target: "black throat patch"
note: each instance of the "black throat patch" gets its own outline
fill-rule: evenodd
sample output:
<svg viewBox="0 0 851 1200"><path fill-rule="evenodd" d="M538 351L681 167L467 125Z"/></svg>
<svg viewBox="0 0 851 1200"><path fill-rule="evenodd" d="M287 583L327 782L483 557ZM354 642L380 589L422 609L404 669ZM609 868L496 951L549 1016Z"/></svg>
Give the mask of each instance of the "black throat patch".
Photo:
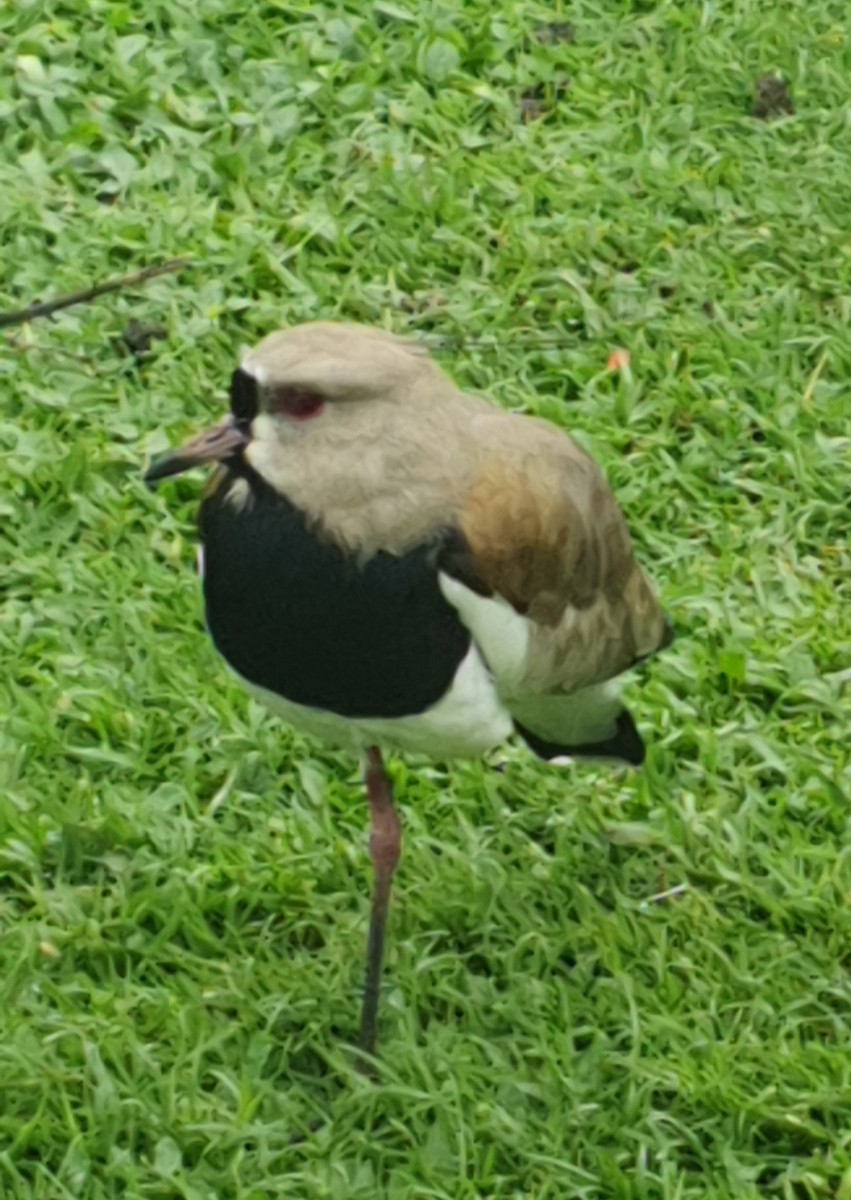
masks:
<svg viewBox="0 0 851 1200"><path fill-rule="evenodd" d="M437 577L441 538L400 556L379 552L363 565L318 533L302 512L263 481L247 464L229 464L228 474L201 507L201 531L205 549L204 591L208 629L219 652L243 678L292 702L355 718L399 717L425 711L445 694L470 645L470 635L440 591ZM246 503L238 506L226 499L233 481L249 489Z"/></svg>

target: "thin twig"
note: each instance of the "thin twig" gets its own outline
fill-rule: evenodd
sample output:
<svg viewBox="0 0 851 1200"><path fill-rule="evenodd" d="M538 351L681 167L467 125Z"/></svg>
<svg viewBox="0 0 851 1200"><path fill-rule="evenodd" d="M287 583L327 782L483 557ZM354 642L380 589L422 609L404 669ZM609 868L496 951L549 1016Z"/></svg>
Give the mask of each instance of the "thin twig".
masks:
<svg viewBox="0 0 851 1200"><path fill-rule="evenodd" d="M666 889L640 902L638 906L640 910L645 910L652 904L659 904L669 899L672 899L682 895L688 890L688 883L682 883Z"/></svg>
<svg viewBox="0 0 851 1200"><path fill-rule="evenodd" d="M145 268L139 271L114 279L106 281L75 293L63 296L54 300L34 304L22 309L0 314L0 329L28 322L39 317L49 316L58 311L75 305L88 302L103 295L138 285L158 276L176 271L187 265L189 260L183 258L179 258Z"/></svg>
<svg viewBox="0 0 851 1200"><path fill-rule="evenodd" d="M576 339L556 334L524 332L520 337L512 336L509 341L505 336L492 334L470 335L449 333L445 334L436 331L418 332L414 330L413 335L436 350L456 351L471 350L495 350L507 345L546 349L559 349L576 344Z"/></svg>

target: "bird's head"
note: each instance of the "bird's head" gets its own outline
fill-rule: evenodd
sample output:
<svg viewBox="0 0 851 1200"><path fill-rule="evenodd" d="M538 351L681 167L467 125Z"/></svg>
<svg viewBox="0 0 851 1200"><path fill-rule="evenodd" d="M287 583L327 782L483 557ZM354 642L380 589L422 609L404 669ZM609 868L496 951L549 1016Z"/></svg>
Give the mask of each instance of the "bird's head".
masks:
<svg viewBox="0 0 851 1200"><path fill-rule="evenodd" d="M424 348L410 340L376 329L356 325L316 322L270 334L248 353L231 378L229 414L220 422L153 462L144 477L150 484L202 464L244 457L254 466L291 452L301 453L320 431L335 434L338 441L344 441L360 426L381 427L381 413L407 403L416 404L424 384L431 390L448 382Z"/></svg>

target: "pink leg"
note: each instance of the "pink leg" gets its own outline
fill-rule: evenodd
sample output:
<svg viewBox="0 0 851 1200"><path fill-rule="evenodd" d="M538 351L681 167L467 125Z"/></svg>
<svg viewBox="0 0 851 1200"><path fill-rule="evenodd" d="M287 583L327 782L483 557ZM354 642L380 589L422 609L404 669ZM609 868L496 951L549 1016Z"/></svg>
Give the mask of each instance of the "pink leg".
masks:
<svg viewBox="0 0 851 1200"><path fill-rule="evenodd" d="M393 801L391 784L384 768L380 751L372 746L367 752L365 771L365 782L370 814L369 851L374 870L374 886L367 947L366 978L363 996L359 1045L364 1054L373 1055L375 1048L377 1011L385 929L393 876L399 861L401 850L401 825Z"/></svg>

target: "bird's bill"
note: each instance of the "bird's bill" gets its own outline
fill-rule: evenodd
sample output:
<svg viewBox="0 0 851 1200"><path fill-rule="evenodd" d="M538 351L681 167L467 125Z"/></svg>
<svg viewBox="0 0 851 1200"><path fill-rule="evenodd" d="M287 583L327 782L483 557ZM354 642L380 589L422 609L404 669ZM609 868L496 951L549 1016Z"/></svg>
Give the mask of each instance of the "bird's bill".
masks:
<svg viewBox="0 0 851 1200"><path fill-rule="evenodd" d="M237 456L250 440L248 434L238 427L232 415L228 415L223 421L195 436L176 449L157 458L152 462L144 476L145 482L150 484L184 472L194 467L212 462L219 462Z"/></svg>

